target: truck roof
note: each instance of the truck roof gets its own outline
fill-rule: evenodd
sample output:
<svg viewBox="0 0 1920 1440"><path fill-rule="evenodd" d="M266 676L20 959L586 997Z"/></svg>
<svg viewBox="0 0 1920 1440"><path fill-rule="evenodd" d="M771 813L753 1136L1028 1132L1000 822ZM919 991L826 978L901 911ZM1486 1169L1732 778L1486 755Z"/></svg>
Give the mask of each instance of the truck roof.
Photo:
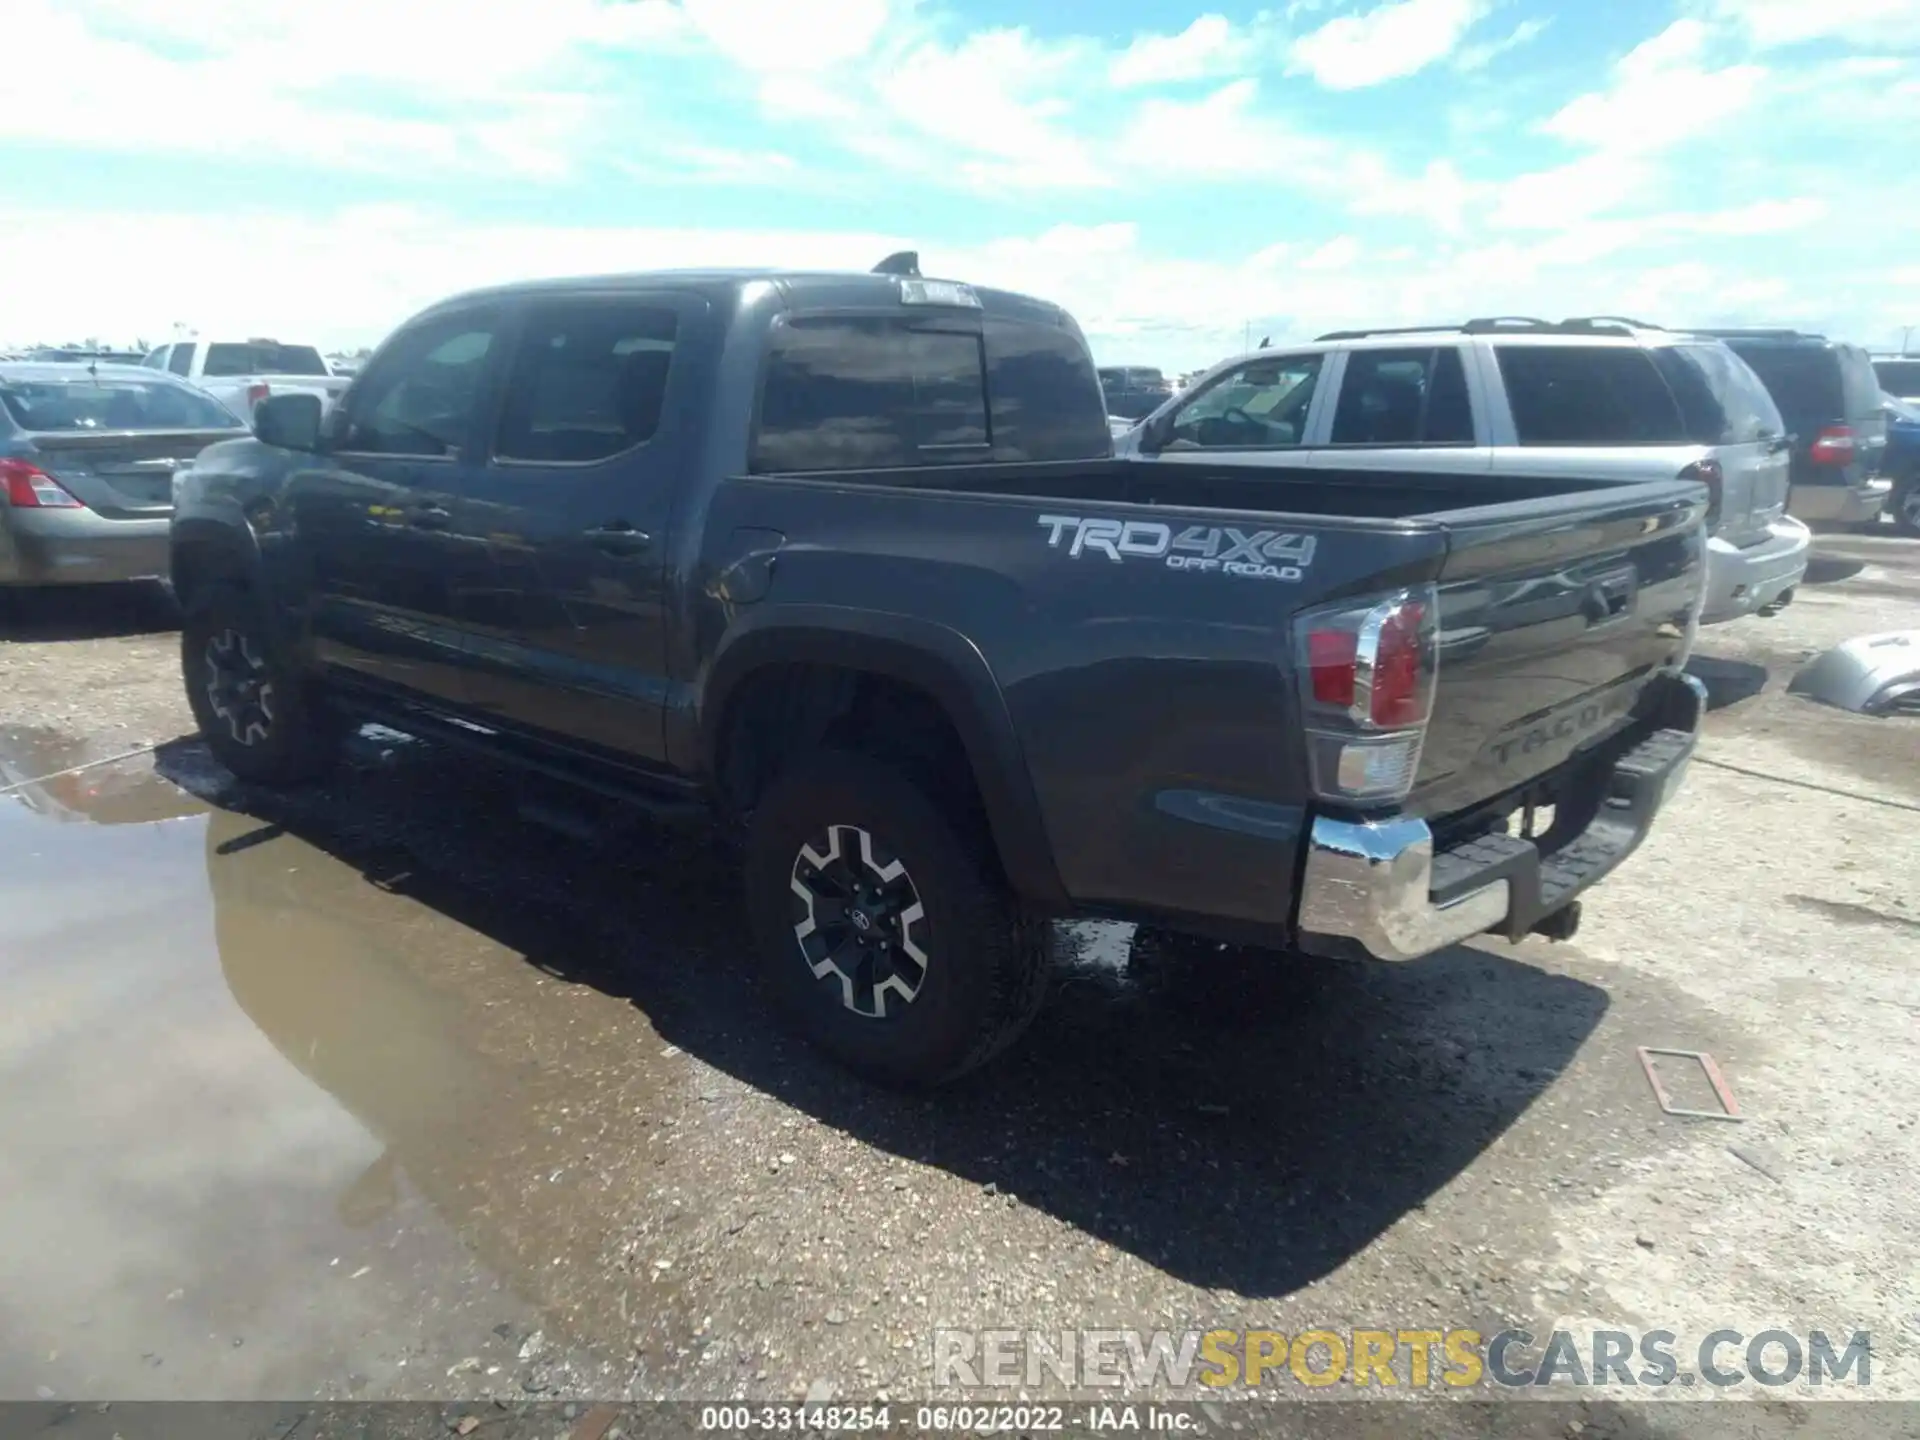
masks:
<svg viewBox="0 0 1920 1440"><path fill-rule="evenodd" d="M748 287L761 282L778 287L793 308L895 306L903 308L955 308L930 301L912 305L904 298L904 284L922 279L889 273L740 267L672 269L520 281L470 291L445 299L425 313L483 298L511 298L530 295L553 296L573 292L621 290L678 290L715 298L735 299ZM925 276L926 282L937 285L963 284L978 300L981 314L1059 325L1071 321L1066 311L1056 304L1014 292Z"/></svg>

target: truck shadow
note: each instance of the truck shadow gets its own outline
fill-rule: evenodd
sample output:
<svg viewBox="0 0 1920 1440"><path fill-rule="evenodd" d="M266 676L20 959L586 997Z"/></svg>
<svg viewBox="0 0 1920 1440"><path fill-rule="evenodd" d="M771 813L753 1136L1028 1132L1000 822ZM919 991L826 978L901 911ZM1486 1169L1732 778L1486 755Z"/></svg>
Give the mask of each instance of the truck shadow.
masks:
<svg viewBox="0 0 1920 1440"><path fill-rule="evenodd" d="M138 582L125 584L0 588L0 641L43 642L112 638L159 633L178 629L179 618L170 595L156 583Z"/></svg>
<svg viewBox="0 0 1920 1440"><path fill-rule="evenodd" d="M590 847L518 823L503 789L429 757L383 773L351 772L328 791L281 797L225 786L206 854L216 917L270 908L293 960L303 925L350 926L353 900L338 890L306 895L300 873L245 857L283 832L312 845L379 889L411 898L551 972L634 1004L665 1039L706 1063L867 1144L1010 1195L1192 1284L1259 1296L1282 1296L1330 1273L1468 1166L1571 1061L1608 1006L1600 989L1468 946L1403 966L1341 965L1228 952L1193 963L1135 954L1122 926L1061 926L1061 981L1027 1041L992 1068L934 1096L899 1095L858 1083L783 1034L758 998L732 862L708 839L657 830ZM232 955L221 957L238 1000L274 1043L385 1140L409 1172L445 1166L447 1139L422 1136L418 1103L392 1085L368 1085L349 1059L329 1075L325 1055L406 1054L408 1007L345 994L372 983L363 960L303 982L328 995L328 1023L367 1031L350 1044L313 1044L313 1006L250 1007ZM190 788L206 784L197 745L163 748L159 766ZM505 1084L497 1104L521 1103Z"/></svg>

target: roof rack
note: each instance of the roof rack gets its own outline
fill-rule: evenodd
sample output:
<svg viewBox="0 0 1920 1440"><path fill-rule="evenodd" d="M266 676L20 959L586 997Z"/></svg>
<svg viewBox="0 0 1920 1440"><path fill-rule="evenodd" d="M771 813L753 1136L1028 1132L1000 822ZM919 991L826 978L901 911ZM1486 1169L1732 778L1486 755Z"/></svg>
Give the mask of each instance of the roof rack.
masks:
<svg viewBox="0 0 1920 1440"><path fill-rule="evenodd" d="M919 257L917 251L906 250L890 254L874 266L871 273L912 278L920 278Z"/></svg>
<svg viewBox="0 0 1920 1440"><path fill-rule="evenodd" d="M1696 329L1692 333L1715 338L1751 338L1825 340L1824 334L1813 332L1803 332L1792 328L1764 327L1705 327Z"/></svg>
<svg viewBox="0 0 1920 1440"><path fill-rule="evenodd" d="M1587 317L1555 322L1528 316L1494 316L1474 318L1459 324L1379 328L1333 331L1317 336L1317 341L1341 341L1382 336L1454 333L1473 335L1511 332L1553 334L1626 333L1635 328L1654 329L1663 328L1621 317L1605 316Z"/></svg>
<svg viewBox="0 0 1920 1440"><path fill-rule="evenodd" d="M1596 315L1581 317L1570 317L1561 323L1568 327L1622 327L1639 330L1663 330L1668 327L1623 315Z"/></svg>

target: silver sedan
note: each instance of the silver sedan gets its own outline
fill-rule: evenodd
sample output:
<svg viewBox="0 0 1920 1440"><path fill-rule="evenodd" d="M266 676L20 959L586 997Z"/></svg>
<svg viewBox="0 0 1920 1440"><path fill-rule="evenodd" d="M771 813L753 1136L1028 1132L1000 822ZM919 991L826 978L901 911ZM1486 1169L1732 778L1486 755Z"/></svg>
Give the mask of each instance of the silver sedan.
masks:
<svg viewBox="0 0 1920 1440"><path fill-rule="evenodd" d="M245 433L246 424L218 401L166 373L109 364L0 362L0 587L129 581L166 577L174 471L190 465L204 446Z"/></svg>

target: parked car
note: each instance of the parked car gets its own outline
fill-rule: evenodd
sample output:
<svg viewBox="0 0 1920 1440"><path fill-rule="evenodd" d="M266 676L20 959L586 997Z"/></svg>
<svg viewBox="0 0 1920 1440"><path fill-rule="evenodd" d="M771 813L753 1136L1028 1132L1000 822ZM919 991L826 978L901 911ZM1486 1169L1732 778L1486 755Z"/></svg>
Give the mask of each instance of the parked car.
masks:
<svg viewBox="0 0 1920 1440"><path fill-rule="evenodd" d="M184 340L160 347L143 358L142 365L183 377L215 397L243 418L250 415L253 407L270 394L310 393L329 403L348 387L350 378L334 374L317 348L305 345L290 345L266 338L241 341Z"/></svg>
<svg viewBox="0 0 1920 1440"><path fill-rule="evenodd" d="M1865 351L1856 346L1789 329L1699 331L1723 340L1760 376L1793 434L1790 513L1810 523L1864 524L1878 519L1891 487L1879 474L1887 427L1880 405L1881 387Z"/></svg>
<svg viewBox="0 0 1920 1440"><path fill-rule="evenodd" d="M1095 370L1074 320L1046 302L916 274L670 273L509 286L446 300L401 327L328 415L314 396L272 396L257 409L255 436L212 447L184 478L172 538L187 698L215 756L248 781L294 785L331 765L345 725L364 718L670 811L707 810L744 840L745 898L764 982L806 1035L854 1069L895 1081L941 1082L993 1057L1035 1014L1048 976L1045 917L1097 913L1318 953L1410 959L1479 933L1570 935L1578 896L1634 849L1678 781L1694 742L1705 690L1683 672L1704 582L1704 489L1691 479L1629 484L1569 469L1463 477L1406 469L1341 474L1230 461L1181 468L1114 458ZM1551 805L1553 828L1511 835L1508 815Z"/></svg>
<svg viewBox="0 0 1920 1440"><path fill-rule="evenodd" d="M1872 358L1871 364L1881 391L1911 405L1920 405L1920 356L1877 356Z"/></svg>
<svg viewBox="0 0 1920 1440"><path fill-rule="evenodd" d="M1307 463L1330 473L1413 470L1438 476L1476 477L1494 493L1504 474L1569 475L1626 482L1686 476L1707 486L1709 535L1704 624L1787 605L1804 573L1812 545L1808 528L1786 515L1789 444L1781 417L1753 372L1719 343L1604 317L1563 322L1487 318L1459 326L1334 332L1307 343L1264 349L1225 362L1116 443L1118 450L1160 462L1207 466L1224 457L1285 467Z"/></svg>
<svg viewBox="0 0 1920 1440"><path fill-rule="evenodd" d="M18 362L0 365L0 586L129 581L166 576L174 476L207 445L247 433L241 422L221 404L183 381L134 367Z"/></svg>
<svg viewBox="0 0 1920 1440"><path fill-rule="evenodd" d="M1906 534L1920 535L1920 404L1912 404L1889 395L1883 395L1883 409L1887 418L1887 441L1881 465L1882 473L1892 486L1888 511L1896 527Z"/></svg>
<svg viewBox="0 0 1920 1440"><path fill-rule="evenodd" d="M38 347L28 351L22 358L29 361L47 363L139 364L142 358L139 353L96 349L65 347Z"/></svg>
<svg viewBox="0 0 1920 1440"><path fill-rule="evenodd" d="M1131 421L1143 418L1175 393L1173 387L1160 370L1147 367L1112 367L1099 369L1098 374L1108 415Z"/></svg>

